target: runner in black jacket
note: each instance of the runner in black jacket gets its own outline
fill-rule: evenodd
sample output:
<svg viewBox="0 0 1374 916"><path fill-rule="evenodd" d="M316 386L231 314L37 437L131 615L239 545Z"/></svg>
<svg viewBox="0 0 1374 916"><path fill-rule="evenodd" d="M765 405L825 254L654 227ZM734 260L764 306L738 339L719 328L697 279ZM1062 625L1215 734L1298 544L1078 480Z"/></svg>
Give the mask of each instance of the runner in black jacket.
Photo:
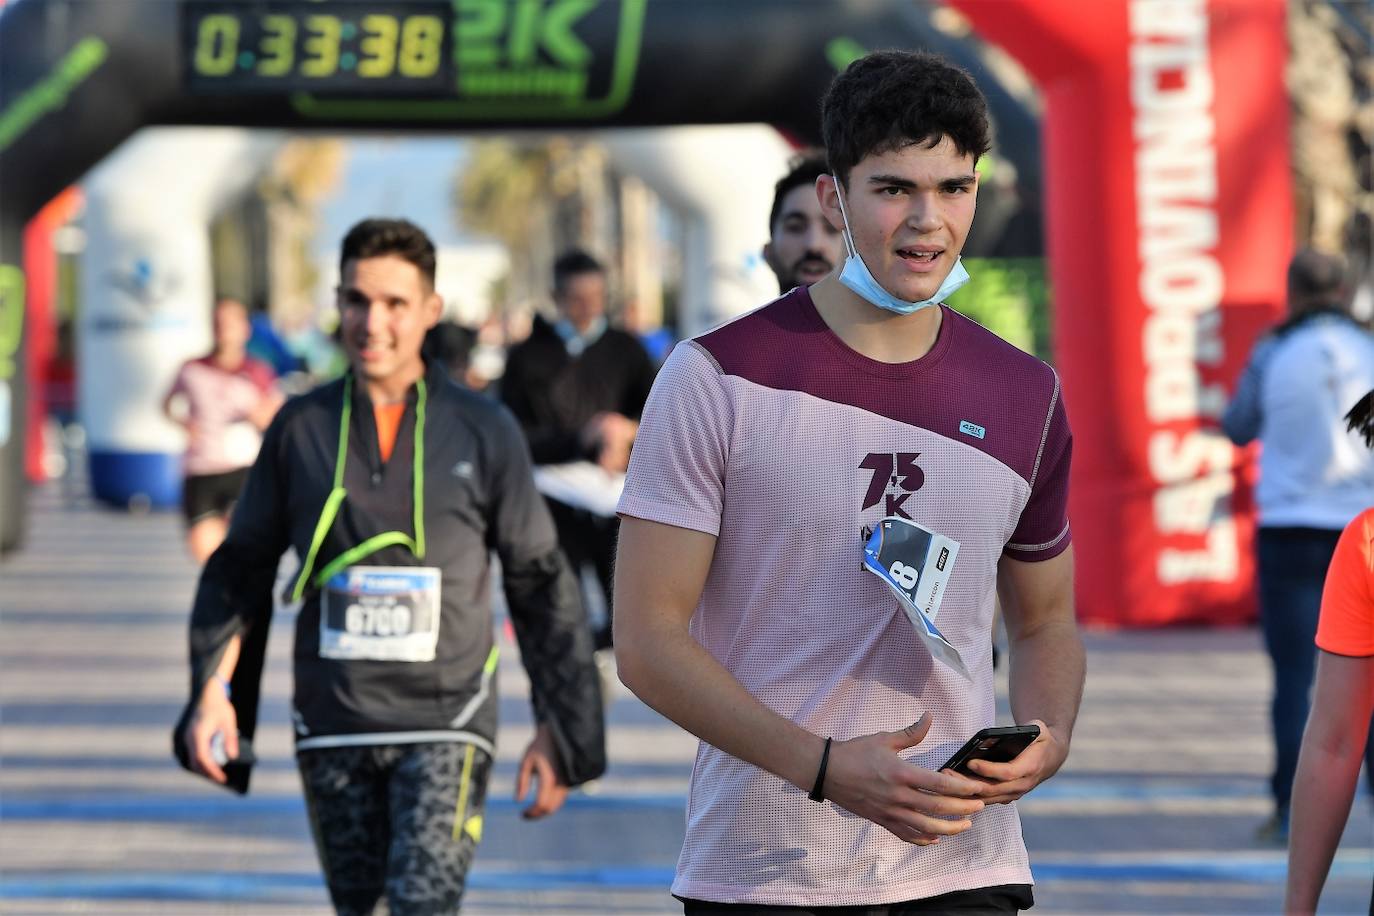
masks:
<svg viewBox="0 0 1374 916"><path fill-rule="evenodd" d="M496 654L490 610L490 551L499 555L508 604L532 687L538 730L521 763L517 789L522 797L535 777L539 790L526 816L540 817L560 808L569 787L599 776L605 765L601 703L589 636L575 584L558 549L553 526L532 481L529 455L519 427L505 409L451 383L443 367L421 362L420 340L439 315L433 288L434 248L419 229L401 221L373 220L356 225L344 242L340 299L344 340L353 367L346 377L290 402L271 423L225 539L202 573L191 622L192 700L178 725L173 745L185 766L245 793L250 764L234 762L252 737L277 564L288 546L304 559L291 591L304 599L296 622L294 711L298 756L316 840L335 906L341 913L369 913L384 891L392 913L452 912L459 905L467 865L481 833L481 810L497 726Z"/></svg>

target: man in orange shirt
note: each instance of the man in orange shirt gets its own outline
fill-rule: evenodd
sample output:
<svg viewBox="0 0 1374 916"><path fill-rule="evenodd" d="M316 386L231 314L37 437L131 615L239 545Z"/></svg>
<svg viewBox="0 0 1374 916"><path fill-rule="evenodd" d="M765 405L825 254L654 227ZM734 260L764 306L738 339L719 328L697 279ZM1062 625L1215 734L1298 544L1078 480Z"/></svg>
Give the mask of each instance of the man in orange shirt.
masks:
<svg viewBox="0 0 1374 916"><path fill-rule="evenodd" d="M1290 852L1285 914L1313 914L1350 811L1363 753L1369 780L1374 788L1374 759L1368 739L1374 708L1374 510L1373 506L1358 515L1343 532L1327 572L1316 642L1320 650L1314 699L1301 750L1293 794ZM1374 394L1372 390L1346 415L1350 426L1374 449Z"/></svg>
<svg viewBox="0 0 1374 916"><path fill-rule="evenodd" d="M492 553L500 558L503 590L531 688L536 728L515 774L518 799L534 792L527 819L555 813L571 787L600 776L605 767L604 722L590 636L573 578L558 548L553 522L534 485L527 448L517 422L504 407L455 385L444 366L422 356L422 339L440 316L434 244L420 228L403 220L371 219L355 225L343 241L337 297L349 373L284 405L268 428L225 538L202 571L191 619L192 696L175 733L174 748L183 767L246 793L279 560L290 546L300 560L291 594L301 601L294 630L292 719L297 761L317 849L332 902L344 916L372 914L383 896L391 914L457 913L481 831L501 697L497 685L498 648L491 623Z"/></svg>

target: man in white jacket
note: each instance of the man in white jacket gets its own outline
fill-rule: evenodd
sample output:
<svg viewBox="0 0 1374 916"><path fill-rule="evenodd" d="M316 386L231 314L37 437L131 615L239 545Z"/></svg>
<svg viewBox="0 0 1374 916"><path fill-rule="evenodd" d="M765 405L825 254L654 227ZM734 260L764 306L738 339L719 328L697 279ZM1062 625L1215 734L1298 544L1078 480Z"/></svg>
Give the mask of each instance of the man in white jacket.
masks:
<svg viewBox="0 0 1374 916"><path fill-rule="evenodd" d="M1239 446L1257 439L1262 443L1257 501L1259 514L1257 553L1261 623L1276 677L1271 716L1276 745L1276 764L1272 780L1275 814L1259 831L1262 838L1286 842L1290 799L1316 661L1314 642L1325 574L1341 531L1361 511L1374 503L1374 456L1345 425L1342 417L1374 384L1374 337L1351 318L1345 308L1344 267L1339 258L1305 249L1294 256L1288 271L1289 318L1257 343L1221 423L1226 433Z"/></svg>

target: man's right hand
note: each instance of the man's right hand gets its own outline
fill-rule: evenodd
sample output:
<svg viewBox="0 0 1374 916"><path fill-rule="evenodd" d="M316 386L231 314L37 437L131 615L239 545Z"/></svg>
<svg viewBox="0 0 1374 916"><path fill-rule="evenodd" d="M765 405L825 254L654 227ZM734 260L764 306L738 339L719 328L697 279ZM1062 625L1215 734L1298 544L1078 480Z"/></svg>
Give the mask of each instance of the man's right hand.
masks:
<svg viewBox="0 0 1374 916"><path fill-rule="evenodd" d="M941 836L956 835L972 827L971 816L984 808L984 802L977 798L984 784L953 773L932 771L901 760L897 753L920 743L928 732L932 716L927 712L916 723L899 731L878 733L832 744L823 790L826 797L837 805L882 827L903 841L917 845L935 845Z"/></svg>
<svg viewBox="0 0 1374 916"><path fill-rule="evenodd" d="M217 783L225 784L226 776L220 763L216 761L212 748L212 740L216 734L222 735L225 755L229 761L239 756L239 742L236 713L219 678L212 678L206 685L186 730L185 737L191 765L196 772Z"/></svg>

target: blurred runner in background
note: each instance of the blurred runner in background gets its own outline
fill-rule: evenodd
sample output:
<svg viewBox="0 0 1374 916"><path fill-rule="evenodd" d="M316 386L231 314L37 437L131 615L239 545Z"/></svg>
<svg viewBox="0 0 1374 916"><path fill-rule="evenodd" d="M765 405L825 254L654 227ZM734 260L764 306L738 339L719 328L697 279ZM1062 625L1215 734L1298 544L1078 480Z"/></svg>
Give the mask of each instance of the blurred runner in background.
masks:
<svg viewBox="0 0 1374 916"><path fill-rule="evenodd" d="M164 414L187 430L188 442L184 463L183 508L186 520L188 547L197 564L202 565L223 540L232 510L262 441L262 434L284 400L275 383L275 374L267 364L247 355L246 346L253 332L246 307L235 299L221 298L215 302L212 315L213 350L207 355L184 363L163 403Z"/></svg>

